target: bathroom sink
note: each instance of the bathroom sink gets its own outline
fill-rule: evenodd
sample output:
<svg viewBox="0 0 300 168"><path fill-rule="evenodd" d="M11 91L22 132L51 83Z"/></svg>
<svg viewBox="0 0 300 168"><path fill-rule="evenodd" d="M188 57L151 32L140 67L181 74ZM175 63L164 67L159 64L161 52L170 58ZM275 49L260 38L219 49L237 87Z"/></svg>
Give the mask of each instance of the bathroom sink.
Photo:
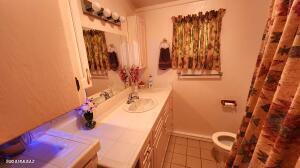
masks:
<svg viewBox="0 0 300 168"><path fill-rule="evenodd" d="M140 98L136 100L130 104L128 104L126 103L123 107L123 109L127 111L127 112L134 113L140 113L148 111L154 108L156 105L157 104L155 100L151 98Z"/></svg>

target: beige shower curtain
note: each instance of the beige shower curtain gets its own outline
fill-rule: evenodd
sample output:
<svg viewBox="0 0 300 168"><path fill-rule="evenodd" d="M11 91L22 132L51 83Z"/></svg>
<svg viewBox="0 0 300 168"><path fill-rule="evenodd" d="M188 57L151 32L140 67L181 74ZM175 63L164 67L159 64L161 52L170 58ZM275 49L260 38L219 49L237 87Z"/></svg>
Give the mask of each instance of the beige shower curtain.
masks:
<svg viewBox="0 0 300 168"><path fill-rule="evenodd" d="M220 54L220 38L222 19L226 9L221 9L217 11L214 10L207 12L204 15L201 11L197 16L196 14L185 16L172 17L173 25L173 32L172 55L172 67L179 72L183 70L185 71L189 69L196 70L212 70L221 71Z"/></svg>
<svg viewBox="0 0 300 168"><path fill-rule="evenodd" d="M300 88L299 84L300 80L300 31L299 27L300 21L300 0L273 0L272 3L269 17L263 38L262 46L257 61L257 66L252 81L246 109L246 114L244 117L234 144L229 158L226 164L227 167L237 167L241 168L246 167L256 168L265 167L273 168L274 167L291 168L295 166L300 153Z"/></svg>
<svg viewBox="0 0 300 168"><path fill-rule="evenodd" d="M83 32L85 44L86 46L87 55L89 66L90 71L93 76L102 75L108 70L110 69L108 58L107 44L106 43L105 34L103 31L93 30L84 30Z"/></svg>

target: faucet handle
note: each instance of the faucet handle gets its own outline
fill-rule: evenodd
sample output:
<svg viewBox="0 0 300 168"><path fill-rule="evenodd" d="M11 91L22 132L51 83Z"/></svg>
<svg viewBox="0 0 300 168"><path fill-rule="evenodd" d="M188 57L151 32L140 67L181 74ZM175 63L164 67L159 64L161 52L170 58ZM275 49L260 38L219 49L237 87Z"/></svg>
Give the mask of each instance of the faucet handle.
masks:
<svg viewBox="0 0 300 168"><path fill-rule="evenodd" d="M101 97L103 96L105 99L106 100L110 98L109 92L108 94L106 91L102 91L100 94L100 98Z"/></svg>

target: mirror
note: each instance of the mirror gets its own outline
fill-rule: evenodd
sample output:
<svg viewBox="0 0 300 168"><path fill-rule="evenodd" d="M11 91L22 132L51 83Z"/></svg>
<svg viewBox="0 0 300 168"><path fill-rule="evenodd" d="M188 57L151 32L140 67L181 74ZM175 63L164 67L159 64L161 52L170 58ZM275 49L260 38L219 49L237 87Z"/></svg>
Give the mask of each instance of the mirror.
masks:
<svg viewBox="0 0 300 168"><path fill-rule="evenodd" d="M97 104L99 104L110 98L125 89L124 84L121 80L119 76L119 70L123 67L127 65L127 37L121 35L103 31L84 28L83 29L84 40L85 44L87 53L89 67L91 75L92 82L92 86L86 89L87 97L91 98Z"/></svg>

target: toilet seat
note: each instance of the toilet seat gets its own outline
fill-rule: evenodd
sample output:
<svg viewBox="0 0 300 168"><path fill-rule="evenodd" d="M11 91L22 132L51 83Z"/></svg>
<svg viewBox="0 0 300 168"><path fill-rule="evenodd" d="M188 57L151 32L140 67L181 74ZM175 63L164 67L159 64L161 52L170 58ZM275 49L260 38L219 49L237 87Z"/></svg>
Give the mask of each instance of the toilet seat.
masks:
<svg viewBox="0 0 300 168"><path fill-rule="evenodd" d="M223 149L227 151L230 151L232 146L233 145L229 145L221 142L223 141L219 139L222 137L225 137L223 138L229 137L227 138L232 139L232 143L233 143L235 138L236 138L236 134L228 132L217 132L213 134L212 137L213 142L218 146ZM231 143L231 140L230 141Z"/></svg>

